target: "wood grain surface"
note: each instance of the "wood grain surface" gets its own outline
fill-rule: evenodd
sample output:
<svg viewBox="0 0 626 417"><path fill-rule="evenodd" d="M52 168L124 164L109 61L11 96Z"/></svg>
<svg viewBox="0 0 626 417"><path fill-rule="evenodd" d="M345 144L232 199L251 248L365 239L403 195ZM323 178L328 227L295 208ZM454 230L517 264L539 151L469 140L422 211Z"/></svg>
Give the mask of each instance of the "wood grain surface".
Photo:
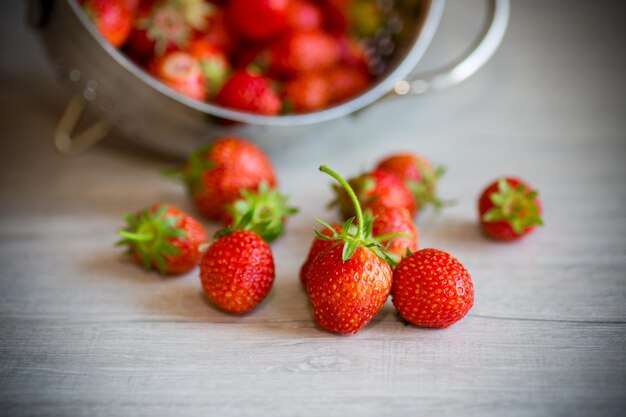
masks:
<svg viewBox="0 0 626 417"><path fill-rule="evenodd" d="M182 188L158 175L177 161L129 144L119 132L86 154L72 160L55 154L49 139L67 98L54 80L33 34L22 24L22 2L2 2L1 120L0 198L0 416L418 416L626 416L626 166L625 9L622 2L513 2L511 27L501 51L485 69L461 87L424 97L384 103L332 127L267 149L275 163L282 187L302 210L288 225L288 234L273 245L278 275L270 297L253 313L240 317L218 312L203 298L196 271L176 279L143 272L112 246L124 211L135 211L157 200L194 210ZM449 167L441 185L441 194L457 204L438 215L428 211L419 217L421 247L436 247L453 253L472 273L476 291L475 306L463 321L445 330L424 330L402 323L389 301L371 325L353 337L338 337L317 329L297 275L311 240L316 218L337 219L324 206L330 198L329 180L316 169L322 162L349 176L372 166L381 155L407 148ZM501 174L519 174L540 190L545 209L546 226L520 243L500 244L485 239L477 228L475 203L481 188ZM482 12L474 2L450 1L442 27L426 66L457 52L475 29Z"/></svg>

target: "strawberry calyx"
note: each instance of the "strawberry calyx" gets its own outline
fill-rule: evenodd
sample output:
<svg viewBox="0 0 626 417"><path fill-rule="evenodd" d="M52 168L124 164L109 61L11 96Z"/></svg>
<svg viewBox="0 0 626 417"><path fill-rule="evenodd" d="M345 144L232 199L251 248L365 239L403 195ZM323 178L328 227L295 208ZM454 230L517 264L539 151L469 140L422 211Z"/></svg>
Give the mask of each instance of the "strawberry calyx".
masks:
<svg viewBox="0 0 626 417"><path fill-rule="evenodd" d="M489 199L494 206L483 214L482 219L485 222L495 222L504 221L508 223L516 234L521 235L527 229L536 225L542 226L544 224L537 201L538 191L528 189L523 183L513 187L505 178L498 179L498 190L489 195Z"/></svg>
<svg viewBox="0 0 626 417"><path fill-rule="evenodd" d="M435 170L424 167L418 164L417 168L420 173L420 180L406 180L405 184L412 193L415 201L420 209L432 204L435 209L439 210L454 203L450 201L444 201L438 198L437 193L437 181L444 175L446 170L444 166L438 166Z"/></svg>
<svg viewBox="0 0 626 417"><path fill-rule="evenodd" d="M204 191L204 187L202 177L205 172L216 167L216 162L207 156L212 152L214 144L210 143L197 149L190 154L186 163L183 167L163 170L162 174L167 177L180 180L186 183L191 194L195 195Z"/></svg>
<svg viewBox="0 0 626 417"><path fill-rule="evenodd" d="M167 270L166 257L180 254L180 249L173 245L170 240L176 238L183 238L188 236L187 232L177 226L180 216L167 216L168 205L163 205L154 211L147 209L137 214L125 213L124 218L127 224L126 228L118 230L118 235L123 238L117 242L115 246L128 246L128 253L136 255L147 270L154 265L161 274L165 274Z"/></svg>
<svg viewBox="0 0 626 417"><path fill-rule="evenodd" d="M166 1L156 6L151 14L137 21L136 26L140 29L145 29L147 38L155 42L154 49L157 56L163 55L171 43L182 49L186 46L190 39L192 34L192 28L186 21L181 9L175 2Z"/></svg>
<svg viewBox="0 0 626 417"><path fill-rule="evenodd" d="M288 205L289 196L282 194L277 188L270 188L266 181L262 181L257 191L244 189L240 191L241 198L230 204L226 208L227 215L231 218L230 223L237 225L245 230L253 231L263 238L268 243L274 240L283 234L285 221L287 217L291 216L297 213L298 209ZM249 218L246 222L242 223L242 221L247 215Z"/></svg>
<svg viewBox="0 0 626 417"><path fill-rule="evenodd" d="M392 267L397 264L396 260L387 253L384 246L376 239L372 236L372 226L374 218L369 215L364 215L357 197L349 182L344 179L333 170L325 166L320 166L319 170L329 175L339 182L347 194L352 204L356 216L348 219L343 225L341 233L336 232L329 224L317 219L320 224L331 231L331 236L327 236L315 229L316 236L323 240L335 240L344 242L342 256L342 260L345 262L352 258L359 246L363 246L372 250L375 254L389 263ZM353 225L356 219L356 229Z"/></svg>

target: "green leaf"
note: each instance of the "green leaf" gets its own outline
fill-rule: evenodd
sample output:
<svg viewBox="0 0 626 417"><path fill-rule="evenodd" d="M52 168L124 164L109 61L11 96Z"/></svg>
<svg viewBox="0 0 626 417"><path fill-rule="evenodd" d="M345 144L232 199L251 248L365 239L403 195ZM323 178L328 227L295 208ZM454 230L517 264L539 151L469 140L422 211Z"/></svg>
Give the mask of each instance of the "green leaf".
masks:
<svg viewBox="0 0 626 417"><path fill-rule="evenodd" d="M350 260L359 246L359 242L357 241L346 241L343 248L342 255L342 259L344 262Z"/></svg>
<svg viewBox="0 0 626 417"><path fill-rule="evenodd" d="M506 218L501 208L499 207L493 207L484 214L482 218L484 222L494 222L499 221L507 219Z"/></svg>

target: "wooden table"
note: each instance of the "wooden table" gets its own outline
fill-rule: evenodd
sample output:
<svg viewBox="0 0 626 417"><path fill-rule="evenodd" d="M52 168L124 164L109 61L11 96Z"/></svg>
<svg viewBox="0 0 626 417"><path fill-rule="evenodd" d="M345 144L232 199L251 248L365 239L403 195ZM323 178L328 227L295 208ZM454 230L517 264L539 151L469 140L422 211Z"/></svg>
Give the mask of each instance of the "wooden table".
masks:
<svg viewBox="0 0 626 417"><path fill-rule="evenodd" d="M113 247L122 214L161 200L194 211L181 186L161 178L158 171L176 162L127 144L121 134L74 160L56 155L49 140L66 98L55 83L32 34L21 25L22 5L3 3L2 51L6 54L0 65L3 152L0 170L0 415L13 416L296 416L434 416L612 416L626 415L626 157L624 5L617 1L557 3L534 0L513 3L511 27L501 51L481 73L461 87L430 96L381 104L327 132L296 139L290 147L268 147L284 189L301 209L284 238L273 244L278 276L269 298L253 313L240 318L217 311L202 296L196 271L175 279L141 271ZM449 167L440 192L458 203L438 216L426 211L419 219L422 247L435 247L451 252L466 265L475 280L476 302L466 319L446 330L426 330L403 324L389 301L371 325L354 337L337 337L315 328L307 299L298 282L297 272L308 248L316 218L336 219L324 206L330 198L329 180L315 169L323 162L348 175L372 166L381 155L408 148ZM500 174L522 175L541 191L547 226L520 243L500 244L484 239L476 225L476 198L482 187ZM461 47L465 30L476 26L473 2L451 2L431 62Z"/></svg>

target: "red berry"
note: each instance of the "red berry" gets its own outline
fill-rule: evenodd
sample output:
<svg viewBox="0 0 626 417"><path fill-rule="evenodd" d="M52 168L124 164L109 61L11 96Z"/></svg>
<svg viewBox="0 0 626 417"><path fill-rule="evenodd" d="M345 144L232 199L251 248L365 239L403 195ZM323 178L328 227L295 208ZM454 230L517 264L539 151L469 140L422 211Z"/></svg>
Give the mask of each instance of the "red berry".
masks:
<svg viewBox="0 0 626 417"><path fill-rule="evenodd" d="M423 327L443 328L452 325L464 317L473 305L474 299L474 289L470 275L460 262L447 253L436 249L423 249L403 259L394 271L393 278L392 297L393 303L400 314L410 323Z"/></svg>
<svg viewBox="0 0 626 417"><path fill-rule="evenodd" d="M362 206L366 208L377 206L383 206L389 208L399 208L407 210L412 217L415 215L416 207L411 193L402 182L396 176L385 171L377 170L370 173L364 174L348 180ZM341 187L334 186L336 198L331 204L339 207L343 218L349 218L355 215L353 208L352 203L345 192Z"/></svg>
<svg viewBox="0 0 626 417"><path fill-rule="evenodd" d="M272 164L262 150L255 145L242 139L233 137L225 137L197 150L191 154L186 164L181 170L182 177L186 183L199 211L209 219L220 220L224 215L226 206L239 198L242 190L257 190L264 181L270 188L276 186L276 178Z"/></svg>
<svg viewBox="0 0 626 417"><path fill-rule="evenodd" d="M233 313L245 313L255 308L267 296L274 282L275 274L274 259L269 245L258 235L250 231L238 230L218 238L209 248L202 259L200 267L200 277L203 289L208 298L221 309Z"/></svg>
<svg viewBox="0 0 626 417"><path fill-rule="evenodd" d="M82 5L83 9L88 16L94 23L99 33L110 43L115 47L120 47L125 43L129 36L132 28L133 20L133 12L128 6L126 0L86 0Z"/></svg>
<svg viewBox="0 0 626 417"><path fill-rule="evenodd" d="M205 80L205 84L210 95L215 95L220 90L226 79L231 69L230 64L226 55L221 49L203 38L199 38L191 41L186 51L197 59L200 65L201 70Z"/></svg>
<svg viewBox="0 0 626 417"><path fill-rule="evenodd" d="M252 113L256 113L266 115L274 115L278 114L281 108L282 104L280 99L272 89L268 80L262 76L253 74L246 71L238 71L229 79L226 82L216 97L216 102L223 106Z"/></svg>
<svg viewBox="0 0 626 417"><path fill-rule="evenodd" d="M339 50L335 39L331 36L321 31L314 30L312 31L298 31L292 32L284 36L274 43L270 48L271 72L285 76L292 76L300 72L317 71L324 70L331 67L336 64L339 59Z"/></svg>
<svg viewBox="0 0 626 417"><path fill-rule="evenodd" d="M419 155L407 152L408 153L400 153L388 156L378 164L377 169L385 171L393 174L403 181L408 188L412 191L418 210L430 204L440 209L444 204L437 196L437 184L438 180L443 174L444 170L442 167L434 168L432 164L425 158Z"/></svg>
<svg viewBox="0 0 626 417"><path fill-rule="evenodd" d="M118 232L123 239L117 243L128 247L128 252L147 269L152 268L159 270L163 274L178 274L187 272L197 265L202 255L199 247L209 240L203 226L196 220L175 207L156 203L152 208L140 212L135 215L129 214L124 215L128 226Z"/></svg>
<svg viewBox="0 0 626 417"><path fill-rule="evenodd" d="M264 41L286 30L288 26L288 16L290 4L290 0L230 0L226 8L226 15L229 23L236 33L243 37L257 42Z"/></svg>
<svg viewBox="0 0 626 417"><path fill-rule="evenodd" d="M328 106L330 102L331 92L332 89L326 78L317 73L312 72L300 75L286 83L284 93L284 101L296 112L309 112L322 109Z"/></svg>
<svg viewBox="0 0 626 417"><path fill-rule="evenodd" d="M479 200L479 209L480 223L484 232L491 238L508 241L518 239L532 232L537 225L543 225L542 215L542 206L537 193L521 179L514 177L504 177L490 184L482 193Z"/></svg>
<svg viewBox="0 0 626 417"><path fill-rule="evenodd" d="M408 251L412 253L417 251L418 247L418 231L409 213L406 209L398 208L390 208L383 206L377 206L373 209L374 221L372 227L372 234L382 245L386 247L387 252L398 262L407 255ZM397 237L380 241L380 237L389 234L404 234L408 237Z"/></svg>
<svg viewBox="0 0 626 417"><path fill-rule="evenodd" d="M204 101L207 96L207 90L204 77L200 63L196 58L188 53L177 51L167 53L156 59L151 66L151 70L155 76L165 84L184 95L197 100Z"/></svg>
<svg viewBox="0 0 626 417"><path fill-rule="evenodd" d="M311 30L320 29L322 25L322 15L318 6L310 1L306 0L292 0L290 4L288 15L288 26L293 30Z"/></svg>
<svg viewBox="0 0 626 417"><path fill-rule="evenodd" d="M367 325L383 306L391 290L392 278L392 271L389 265L371 250L361 245L356 250L351 258L345 261L342 259L343 245L336 245L323 252L314 259L310 267L307 282L307 290L314 312L315 319L318 325L332 333L347 334L357 333L360 329Z"/></svg>
<svg viewBox="0 0 626 417"><path fill-rule="evenodd" d="M392 261L381 246L371 237L371 223L363 217L360 205L350 185L338 174L323 165L320 170L335 178L345 190L353 203L357 221L356 227L349 219L339 231L323 222L329 233L316 232L319 239L333 242L325 250L322 245L313 244L312 250L323 249L312 261L304 275L308 294L313 307L315 320L319 326L331 332L342 334L356 333L371 321L384 304L391 290L392 271L388 261Z"/></svg>
<svg viewBox="0 0 626 417"><path fill-rule="evenodd" d="M326 75L328 82L332 87L331 92L331 99L333 103L340 103L353 98L366 90L369 86L371 82L369 74L365 70L355 67L350 67L345 65L341 65L329 70Z"/></svg>
<svg viewBox="0 0 626 417"><path fill-rule="evenodd" d="M333 246L341 243L335 240L324 240L318 237L315 237L311 245L309 252L305 261L302 265L300 271L300 280L305 290L307 286L308 275L310 267L314 259L321 253ZM333 225L332 227L335 232L340 233L344 225ZM329 229L324 229L320 233L331 238L332 234Z"/></svg>

